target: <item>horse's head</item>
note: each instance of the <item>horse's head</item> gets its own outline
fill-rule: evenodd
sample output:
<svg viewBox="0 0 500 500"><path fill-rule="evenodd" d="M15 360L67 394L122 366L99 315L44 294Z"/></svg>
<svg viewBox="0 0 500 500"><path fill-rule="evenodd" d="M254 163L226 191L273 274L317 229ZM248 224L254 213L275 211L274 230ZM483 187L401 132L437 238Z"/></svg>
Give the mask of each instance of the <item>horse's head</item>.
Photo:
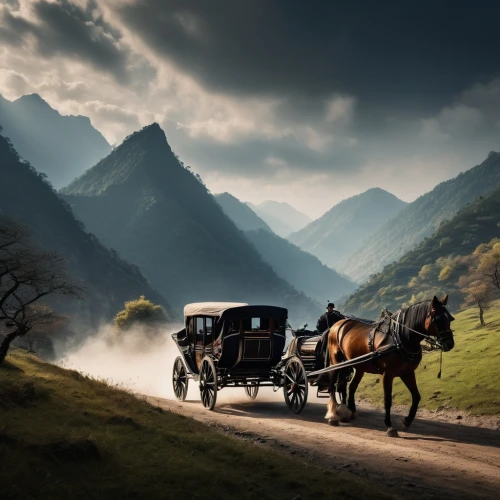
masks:
<svg viewBox="0 0 500 500"><path fill-rule="evenodd" d="M454 342L453 333L451 329L451 322L455 319L449 312L446 307L448 295L439 300L435 295L430 304L430 308L427 314L425 322L425 328L428 334L436 337L438 342L441 344L444 351L450 351L454 346Z"/></svg>

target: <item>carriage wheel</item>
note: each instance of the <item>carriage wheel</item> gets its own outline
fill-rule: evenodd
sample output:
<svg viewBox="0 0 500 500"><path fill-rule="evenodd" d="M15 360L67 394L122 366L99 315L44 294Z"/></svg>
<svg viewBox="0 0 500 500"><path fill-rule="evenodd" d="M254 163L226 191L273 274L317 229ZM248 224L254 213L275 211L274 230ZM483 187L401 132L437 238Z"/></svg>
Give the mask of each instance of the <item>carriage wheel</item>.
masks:
<svg viewBox="0 0 500 500"><path fill-rule="evenodd" d="M250 399L254 400L257 396L259 389L259 382L250 382L251 385L244 388L246 394Z"/></svg>
<svg viewBox="0 0 500 500"><path fill-rule="evenodd" d="M205 357L202 362L200 373L199 384L201 399L203 406L209 410L213 410L217 397L217 375L214 363L211 358Z"/></svg>
<svg viewBox="0 0 500 500"><path fill-rule="evenodd" d="M172 380L175 397L180 401L184 401L186 399L188 387L188 382L187 373L183 362L181 357L177 357L174 363Z"/></svg>
<svg viewBox="0 0 500 500"><path fill-rule="evenodd" d="M303 409L307 401L308 387L306 372L303 363L299 358L294 356L287 361L284 371L284 396L287 407L295 414L299 414Z"/></svg>

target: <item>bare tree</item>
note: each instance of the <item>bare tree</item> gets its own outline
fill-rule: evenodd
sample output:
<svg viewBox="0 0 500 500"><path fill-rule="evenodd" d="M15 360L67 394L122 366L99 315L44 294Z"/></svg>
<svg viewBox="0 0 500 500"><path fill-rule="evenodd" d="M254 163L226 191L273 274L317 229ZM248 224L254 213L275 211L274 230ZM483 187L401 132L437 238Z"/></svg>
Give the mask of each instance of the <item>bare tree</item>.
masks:
<svg viewBox="0 0 500 500"><path fill-rule="evenodd" d="M484 311L488 306L488 304L492 297L492 289L490 285L480 273L476 272L462 277L459 280L459 286L465 294L465 301L464 306L468 307L476 304L479 309L479 318L481 327L485 325L484 318Z"/></svg>
<svg viewBox="0 0 500 500"><path fill-rule="evenodd" d="M55 253L38 248L30 241L30 230L0 215L0 322L4 323L7 328L7 333L0 344L0 364L4 361L11 343L17 337L24 336L35 327L42 328L60 319L61 315L56 315L47 305L40 302L43 298L53 295L82 299L84 295L84 289L75 282L67 273L64 260Z"/></svg>

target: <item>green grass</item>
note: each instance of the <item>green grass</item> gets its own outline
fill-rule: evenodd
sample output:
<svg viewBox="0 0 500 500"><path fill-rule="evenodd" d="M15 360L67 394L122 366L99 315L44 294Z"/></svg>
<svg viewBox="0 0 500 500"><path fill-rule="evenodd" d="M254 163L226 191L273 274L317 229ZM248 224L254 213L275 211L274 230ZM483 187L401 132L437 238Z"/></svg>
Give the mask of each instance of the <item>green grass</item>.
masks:
<svg viewBox="0 0 500 500"><path fill-rule="evenodd" d="M443 363L442 378L438 380L439 364L439 352L426 353L417 371L417 382L422 398L420 407L435 409L441 406L466 410L475 415L500 415L500 391L498 386L500 375L500 300L496 300L485 313L485 327L479 327L478 308L468 309L455 315L455 320L452 324L454 332L455 346L453 350L443 354ZM366 375L357 391L361 396L383 407L383 392L380 376ZM410 394L399 379L395 383L393 392L395 404L411 404Z"/></svg>
<svg viewBox="0 0 500 500"><path fill-rule="evenodd" d="M161 498L184 499L292 499L298 495L303 499L336 498L388 498L366 481L351 475L344 475L269 449L222 435L191 419L156 408L128 393L74 371L66 370L44 362L21 351L13 351L0 368L0 498L5 499L111 499Z"/></svg>

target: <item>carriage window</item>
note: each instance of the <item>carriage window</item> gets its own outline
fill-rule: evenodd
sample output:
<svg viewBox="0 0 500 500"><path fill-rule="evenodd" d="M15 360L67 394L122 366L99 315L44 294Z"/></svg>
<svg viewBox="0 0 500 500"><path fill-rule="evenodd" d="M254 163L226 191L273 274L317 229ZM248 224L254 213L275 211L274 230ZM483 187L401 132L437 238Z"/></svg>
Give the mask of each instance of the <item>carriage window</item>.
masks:
<svg viewBox="0 0 500 500"><path fill-rule="evenodd" d="M269 329L270 322L269 318L252 318L248 320L248 326L251 326L251 330L254 331L268 331ZM245 327L247 326L246 323L246 319L245 322Z"/></svg>
<svg viewBox="0 0 500 500"><path fill-rule="evenodd" d="M197 337L199 337L203 338L204 328L204 318L202 317L197 317L196 320L196 333Z"/></svg>
<svg viewBox="0 0 500 500"><path fill-rule="evenodd" d="M213 318L207 318L205 319L205 323L206 333L207 337L212 335L213 325Z"/></svg>

